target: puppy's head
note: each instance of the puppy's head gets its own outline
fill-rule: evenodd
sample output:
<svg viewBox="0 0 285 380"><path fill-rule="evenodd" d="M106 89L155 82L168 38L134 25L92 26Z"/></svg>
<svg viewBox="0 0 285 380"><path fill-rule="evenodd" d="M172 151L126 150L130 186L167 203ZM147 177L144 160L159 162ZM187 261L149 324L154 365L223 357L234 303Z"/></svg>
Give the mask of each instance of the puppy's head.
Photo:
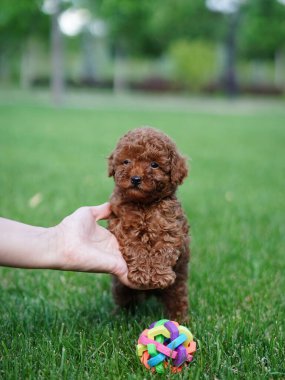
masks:
<svg viewBox="0 0 285 380"><path fill-rule="evenodd" d="M109 157L109 176L113 176L115 181L116 189L125 200L135 202L148 203L165 197L174 193L178 185L182 183L187 174L186 160L179 154L175 145L168 136L157 130L147 127L132 130L122 137L119 141L114 151Z"/></svg>

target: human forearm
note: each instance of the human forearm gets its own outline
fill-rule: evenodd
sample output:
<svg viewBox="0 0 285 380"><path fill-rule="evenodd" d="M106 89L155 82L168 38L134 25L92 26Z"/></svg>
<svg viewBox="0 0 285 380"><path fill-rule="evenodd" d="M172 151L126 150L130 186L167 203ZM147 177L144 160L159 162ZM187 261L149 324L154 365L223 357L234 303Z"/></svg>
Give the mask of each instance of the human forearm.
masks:
<svg viewBox="0 0 285 380"><path fill-rule="evenodd" d="M59 267L57 252L57 241L56 230L53 228L45 228L32 226L6 219L0 217L0 265L5 266L23 268L46 268L55 269Z"/></svg>
<svg viewBox="0 0 285 380"><path fill-rule="evenodd" d="M133 287L128 278L128 270L127 265L121 254L116 238L107 230L99 225L96 221L106 218L110 215L110 205L107 203L102 205L90 207L82 207L78 209L73 213L62 220L58 225L48 228L36 227L5 219L0 217L0 266L5 266L21 268L48 269L54 269L98 273L110 273L115 275L127 286Z"/></svg>

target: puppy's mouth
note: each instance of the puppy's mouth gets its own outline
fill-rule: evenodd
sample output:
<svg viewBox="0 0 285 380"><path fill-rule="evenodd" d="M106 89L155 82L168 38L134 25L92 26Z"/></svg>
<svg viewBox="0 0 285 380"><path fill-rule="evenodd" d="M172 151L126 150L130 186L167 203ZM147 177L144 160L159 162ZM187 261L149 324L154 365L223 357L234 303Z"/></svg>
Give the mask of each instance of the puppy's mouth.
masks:
<svg viewBox="0 0 285 380"><path fill-rule="evenodd" d="M128 199L137 200L141 200L147 198L152 194L154 190L153 188L149 189L143 182L137 183L131 183L131 182L125 187L121 187L120 190L124 198Z"/></svg>
<svg viewBox="0 0 285 380"><path fill-rule="evenodd" d="M148 201L152 201L162 196L165 189L165 185L163 181L158 182L148 179L138 175L134 175L130 177L117 177L115 182L116 182L117 189L125 200L144 202Z"/></svg>
<svg viewBox="0 0 285 380"><path fill-rule="evenodd" d="M137 184L135 185L131 184L127 190L127 192L142 193L146 193L145 189L144 189L142 184Z"/></svg>
<svg viewBox="0 0 285 380"><path fill-rule="evenodd" d="M148 195L156 193L161 193L164 189L165 187L163 183L152 183L144 182L143 180L138 182L131 181L117 182L118 189L119 187L121 191L121 192L126 194L127 196L127 193L139 194L143 194Z"/></svg>
<svg viewBox="0 0 285 380"><path fill-rule="evenodd" d="M129 188L130 189L134 190L143 191L143 189L141 184L131 184Z"/></svg>

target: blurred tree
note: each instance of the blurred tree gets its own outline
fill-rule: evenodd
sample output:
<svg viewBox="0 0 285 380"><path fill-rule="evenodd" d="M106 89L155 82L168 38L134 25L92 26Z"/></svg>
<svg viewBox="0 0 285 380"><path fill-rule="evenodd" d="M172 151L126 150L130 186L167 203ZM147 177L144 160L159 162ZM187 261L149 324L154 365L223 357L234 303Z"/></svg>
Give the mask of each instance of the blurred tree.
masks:
<svg viewBox="0 0 285 380"><path fill-rule="evenodd" d="M108 24L110 37L114 44L115 58L115 88L119 89L124 87L124 59L127 53L138 55L158 56L166 51L172 42L178 39L200 39L204 37L210 39L217 39L222 32L221 16L211 12L206 8L204 0L197 0L193 1L185 0L156 0L152 1L144 0L137 1L129 0L97 0L93 8L97 12L105 19Z"/></svg>
<svg viewBox="0 0 285 380"><path fill-rule="evenodd" d="M205 0L197 0L193 1L185 0L157 0L153 2L153 10L149 22L149 34L153 40L157 52L165 51L174 40L187 39L191 41L196 40L205 40L216 41L220 39L224 32L225 28L225 21L221 14L211 12L205 5Z"/></svg>
<svg viewBox="0 0 285 380"><path fill-rule="evenodd" d="M276 51L285 47L285 6L275 0L251 0L246 2L242 8L242 27L240 33L240 40L242 48L242 53L249 58L267 59L274 58Z"/></svg>
<svg viewBox="0 0 285 380"><path fill-rule="evenodd" d="M61 0L52 0L51 5L51 88L52 100L55 105L61 105L63 101L64 87L64 62L63 53L63 36L60 30L59 23L59 18L61 11Z"/></svg>
<svg viewBox="0 0 285 380"><path fill-rule="evenodd" d="M128 0L77 0L73 0L77 6L89 8L95 18L102 18L107 22L109 36L114 45L122 45L121 50L127 51L134 55L142 55L157 56L166 51L172 41L183 38L196 39L203 39L218 40L223 35L225 28L225 22L223 17L219 14L211 12L205 5L205 0L197 0L193 1L185 0L142 0L138 1Z"/></svg>
<svg viewBox="0 0 285 380"><path fill-rule="evenodd" d="M21 70L17 70L21 72L21 82L27 86L30 79L27 74L27 68L28 64L27 59L27 52L29 48L30 40L33 36L41 38L47 38L49 18L41 12L41 8L42 2L38 0L23 0L19 1L11 0L1 0L0 25L0 77L6 77L7 80L11 79L11 62L16 59L16 55L19 56L19 52L21 52Z"/></svg>
<svg viewBox="0 0 285 380"><path fill-rule="evenodd" d="M174 63L175 75L179 81L185 85L186 87L199 92L203 87L211 78L215 69L215 48L212 43L196 40L192 42L188 40L177 40L171 44L169 53Z"/></svg>
<svg viewBox="0 0 285 380"><path fill-rule="evenodd" d="M241 53L245 57L256 61L263 60L275 60L275 80L276 84L285 84L284 72L285 62L285 6L281 1L271 0L250 0L245 3L242 9L242 26L240 36Z"/></svg>
<svg viewBox="0 0 285 380"><path fill-rule="evenodd" d="M95 13L106 20L108 28L109 37L114 47L114 57L115 61L114 78L114 87L115 91L120 91L124 89L126 85L125 80L125 59L127 54L131 53L135 54L142 51L148 39L148 19L150 18L152 9L152 3L146 0L137 1L129 0L98 0L95 5L90 4Z"/></svg>
<svg viewBox="0 0 285 380"><path fill-rule="evenodd" d="M207 7L214 12L218 12L224 15L224 19L226 20L226 28L222 39L225 49L225 59L224 68L222 76L222 80L223 86L226 92L230 96L234 96L238 93L237 72L237 38L239 30L240 25L239 20L241 3L245 0L227 0L223 1L213 0L206 0Z"/></svg>

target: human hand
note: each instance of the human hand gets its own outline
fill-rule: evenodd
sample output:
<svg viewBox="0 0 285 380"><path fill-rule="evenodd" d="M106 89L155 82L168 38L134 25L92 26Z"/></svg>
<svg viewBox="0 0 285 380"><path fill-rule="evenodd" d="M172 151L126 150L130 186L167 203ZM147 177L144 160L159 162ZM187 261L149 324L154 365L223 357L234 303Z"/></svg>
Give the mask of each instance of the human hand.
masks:
<svg viewBox="0 0 285 380"><path fill-rule="evenodd" d="M99 220L108 218L111 212L109 202L98 206L86 207L82 207L78 209L73 213L65 218L62 222L53 228L56 237L57 245L56 249L57 255L56 262L59 262L57 269L66 270L88 272L110 273L116 275L122 283L130 287L135 287L129 281L127 277L128 273L128 267L119 250L118 243L114 235L97 223Z"/></svg>

